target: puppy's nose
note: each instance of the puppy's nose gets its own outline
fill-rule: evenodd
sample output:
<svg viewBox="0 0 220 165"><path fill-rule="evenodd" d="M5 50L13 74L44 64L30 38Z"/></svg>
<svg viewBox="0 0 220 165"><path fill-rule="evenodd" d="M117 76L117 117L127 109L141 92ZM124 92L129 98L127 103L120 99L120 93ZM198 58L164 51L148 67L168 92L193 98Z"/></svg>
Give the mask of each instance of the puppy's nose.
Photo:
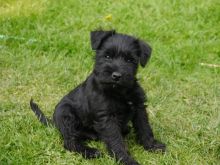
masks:
<svg viewBox="0 0 220 165"><path fill-rule="evenodd" d="M115 81L119 81L119 80L121 77L122 76L121 73L117 72L113 72L112 75L112 79Z"/></svg>

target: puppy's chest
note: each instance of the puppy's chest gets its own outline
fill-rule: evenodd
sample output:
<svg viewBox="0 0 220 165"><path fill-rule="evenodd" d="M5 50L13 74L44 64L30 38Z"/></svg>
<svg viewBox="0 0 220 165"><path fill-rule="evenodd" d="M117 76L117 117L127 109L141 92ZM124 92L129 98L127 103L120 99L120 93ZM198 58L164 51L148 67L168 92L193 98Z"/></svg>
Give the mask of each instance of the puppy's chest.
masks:
<svg viewBox="0 0 220 165"><path fill-rule="evenodd" d="M128 101L127 99L115 97L99 97L95 99L93 98L89 103L90 112L95 112L95 116L103 115L104 114L119 120L119 121L128 120L130 119L133 113L134 109L131 101Z"/></svg>
<svg viewBox="0 0 220 165"><path fill-rule="evenodd" d="M112 107L109 109L109 113L110 115L115 117L119 120L125 120L126 118L130 118L131 114L132 114L132 110L131 105L128 105L131 103L124 101L113 101L109 103L109 107Z"/></svg>

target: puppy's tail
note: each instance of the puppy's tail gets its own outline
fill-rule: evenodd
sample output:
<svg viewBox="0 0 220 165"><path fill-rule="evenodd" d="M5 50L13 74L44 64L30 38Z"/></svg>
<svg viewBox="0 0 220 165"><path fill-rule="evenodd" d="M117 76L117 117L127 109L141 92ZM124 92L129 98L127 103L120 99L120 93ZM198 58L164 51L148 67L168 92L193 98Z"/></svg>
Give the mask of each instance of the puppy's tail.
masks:
<svg viewBox="0 0 220 165"><path fill-rule="evenodd" d="M33 102L33 99L31 99L30 102L30 106L32 110L35 114L40 122L44 124L46 126L54 125L53 121L50 119L48 119L40 109L37 104Z"/></svg>

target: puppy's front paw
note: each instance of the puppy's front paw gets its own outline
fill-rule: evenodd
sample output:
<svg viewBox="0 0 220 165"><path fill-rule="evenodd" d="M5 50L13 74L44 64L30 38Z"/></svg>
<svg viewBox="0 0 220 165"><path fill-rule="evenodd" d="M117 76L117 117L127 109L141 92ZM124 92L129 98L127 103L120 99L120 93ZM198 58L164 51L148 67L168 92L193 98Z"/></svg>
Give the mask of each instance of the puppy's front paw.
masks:
<svg viewBox="0 0 220 165"><path fill-rule="evenodd" d="M144 149L154 152L154 151L158 151L165 152L166 150L166 145L156 140L153 140L153 142L149 143L145 145L144 144Z"/></svg>

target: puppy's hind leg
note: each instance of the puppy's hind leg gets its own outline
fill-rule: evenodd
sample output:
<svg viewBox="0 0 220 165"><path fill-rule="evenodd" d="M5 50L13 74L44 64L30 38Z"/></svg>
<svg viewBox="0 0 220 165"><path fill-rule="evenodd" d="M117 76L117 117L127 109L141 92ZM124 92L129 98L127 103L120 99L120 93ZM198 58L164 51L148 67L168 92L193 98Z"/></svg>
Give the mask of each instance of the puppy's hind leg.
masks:
<svg viewBox="0 0 220 165"><path fill-rule="evenodd" d="M98 157L102 154L97 150L97 149L86 146L83 142L81 137L82 125L79 119L74 113L73 109L70 105L66 104L62 104L64 105L59 106L56 108L56 112L54 116L54 118L56 125L60 131L64 139L64 148L72 152L76 152L82 154L83 157L88 159Z"/></svg>

